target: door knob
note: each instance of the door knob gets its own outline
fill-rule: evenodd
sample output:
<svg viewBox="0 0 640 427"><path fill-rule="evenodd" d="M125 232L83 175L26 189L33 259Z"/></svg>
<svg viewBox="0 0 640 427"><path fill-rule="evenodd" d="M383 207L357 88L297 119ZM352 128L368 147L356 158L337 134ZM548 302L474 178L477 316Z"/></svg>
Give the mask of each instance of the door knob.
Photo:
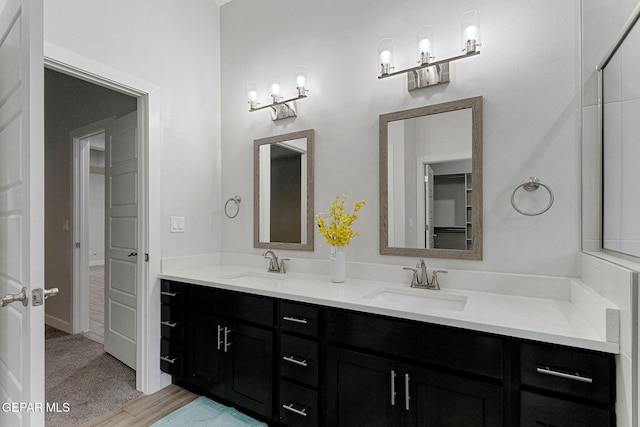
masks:
<svg viewBox="0 0 640 427"><path fill-rule="evenodd" d="M135 252L131 252L128 256L129 257L133 257L138 255L137 252L133 251Z"/></svg>
<svg viewBox="0 0 640 427"><path fill-rule="evenodd" d="M27 287L23 287L20 293L16 294L8 294L0 299L0 307L4 307L9 304L13 302L21 301L24 306L28 306Z"/></svg>

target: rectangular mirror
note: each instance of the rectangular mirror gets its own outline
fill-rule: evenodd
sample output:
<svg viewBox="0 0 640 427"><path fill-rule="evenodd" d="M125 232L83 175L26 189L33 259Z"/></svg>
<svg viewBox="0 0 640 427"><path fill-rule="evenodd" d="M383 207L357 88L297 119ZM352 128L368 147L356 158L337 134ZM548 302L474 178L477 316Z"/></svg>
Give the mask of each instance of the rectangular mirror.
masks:
<svg viewBox="0 0 640 427"><path fill-rule="evenodd" d="M599 72L600 95L599 99L602 147L602 248L640 259L640 221L638 221L638 211L640 207L640 195L638 191L640 184L640 169L637 164L640 157L640 128L637 123L640 112L640 83L637 76L640 71L640 62L638 62L637 49L640 45L640 25L636 24L640 16L640 4L635 10L625 27L620 38L598 68Z"/></svg>
<svg viewBox="0 0 640 427"><path fill-rule="evenodd" d="M254 140L254 248L301 250L314 250L314 214L313 210L314 190L313 160L314 132L313 129Z"/></svg>
<svg viewBox="0 0 640 427"><path fill-rule="evenodd" d="M380 115L380 253L386 255L467 259L482 259L482 96Z"/></svg>

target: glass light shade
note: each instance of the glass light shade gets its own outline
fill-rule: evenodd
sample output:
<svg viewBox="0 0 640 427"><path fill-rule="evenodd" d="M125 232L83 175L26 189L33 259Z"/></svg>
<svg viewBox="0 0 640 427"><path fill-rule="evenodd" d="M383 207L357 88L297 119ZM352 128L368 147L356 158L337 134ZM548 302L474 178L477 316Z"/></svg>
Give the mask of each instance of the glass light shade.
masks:
<svg viewBox="0 0 640 427"><path fill-rule="evenodd" d="M271 96L273 99L273 103L278 102L283 98L280 94L281 86L281 76L278 74L271 74L269 77L269 83L271 92Z"/></svg>
<svg viewBox="0 0 640 427"><path fill-rule="evenodd" d="M305 96L308 89L307 70L306 66L298 66L294 68L294 73L296 77L296 85L298 93L298 96Z"/></svg>
<svg viewBox="0 0 640 427"><path fill-rule="evenodd" d="M476 10L472 10L467 12L462 16L461 21L462 47L463 52L468 53L472 53L478 51L481 44L480 31L480 13Z"/></svg>
<svg viewBox="0 0 640 427"><path fill-rule="evenodd" d="M378 46L378 57L379 71L381 75L389 74L393 66L393 40L389 38L386 38L379 41Z"/></svg>
<svg viewBox="0 0 640 427"><path fill-rule="evenodd" d="M424 26L419 28L417 32L416 37L418 52L418 62L422 65L426 64L430 62L435 58L434 41L434 31L432 26Z"/></svg>
<svg viewBox="0 0 640 427"><path fill-rule="evenodd" d="M247 95L248 101L250 105L250 109L255 109L258 105L257 101L258 91L258 87L256 82L251 81L247 83Z"/></svg>

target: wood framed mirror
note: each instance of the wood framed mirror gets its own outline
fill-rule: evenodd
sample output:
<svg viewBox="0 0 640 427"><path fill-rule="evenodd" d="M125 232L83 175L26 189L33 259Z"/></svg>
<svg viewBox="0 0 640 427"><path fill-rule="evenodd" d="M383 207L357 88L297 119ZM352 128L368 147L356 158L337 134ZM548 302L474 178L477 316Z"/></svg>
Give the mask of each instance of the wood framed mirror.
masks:
<svg viewBox="0 0 640 427"><path fill-rule="evenodd" d="M379 157L380 185L380 254L387 255L482 260L482 97L475 97L380 115Z"/></svg>
<svg viewBox="0 0 640 427"><path fill-rule="evenodd" d="M313 251L314 244L314 129L254 140L254 248Z"/></svg>

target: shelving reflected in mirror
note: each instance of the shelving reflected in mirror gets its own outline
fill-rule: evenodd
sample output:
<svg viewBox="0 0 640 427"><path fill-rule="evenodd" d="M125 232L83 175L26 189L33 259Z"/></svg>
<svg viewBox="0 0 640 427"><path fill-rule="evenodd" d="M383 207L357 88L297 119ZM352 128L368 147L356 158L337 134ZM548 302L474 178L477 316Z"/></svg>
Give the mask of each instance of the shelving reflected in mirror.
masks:
<svg viewBox="0 0 640 427"><path fill-rule="evenodd" d="M380 116L380 253L388 255L470 259L482 259L482 97L476 97L386 114Z"/></svg>

